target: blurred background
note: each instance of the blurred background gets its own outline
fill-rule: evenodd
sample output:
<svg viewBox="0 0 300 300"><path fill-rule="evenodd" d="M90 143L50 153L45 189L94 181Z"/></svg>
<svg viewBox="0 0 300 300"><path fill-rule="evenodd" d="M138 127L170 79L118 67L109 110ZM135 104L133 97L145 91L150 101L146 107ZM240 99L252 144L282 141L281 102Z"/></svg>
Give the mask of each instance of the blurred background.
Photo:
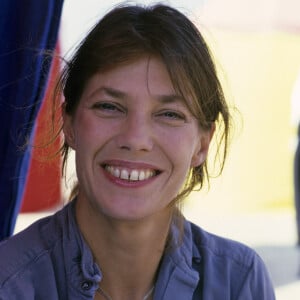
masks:
<svg viewBox="0 0 300 300"><path fill-rule="evenodd" d="M300 69L300 2L295 0L241 0L210 0L180 1L165 1L185 12L196 22L206 38L215 58L228 100L237 109L232 111L234 118L234 133L227 163L223 174L220 178L212 180L209 193L205 194L206 202L216 202L221 210L256 210L270 208L287 208L293 206L293 159L296 146L297 119L293 119L291 95ZM68 56L74 47L96 20L119 1L65 0L61 28L61 40L62 54ZM151 3L151 1L140 1L140 3Z"/></svg>
<svg viewBox="0 0 300 300"><path fill-rule="evenodd" d="M215 57L219 72L234 118L234 131L227 161L222 176L210 179L210 188L191 194L185 205L185 215L193 221L210 231L245 243L255 248L265 261L270 272L276 289L277 299L298 299L300 292L300 266L295 217L293 165L297 142L297 130L300 113L300 96L297 90L297 79L300 75L300 2L296 0L182 0L162 2L174 6L187 14L194 20L205 37ZM76 45L95 22L114 5L120 1L90 0L65 0L61 22L60 37L60 51L67 59ZM16 233L36 219L53 211L53 207L36 208L34 198L28 193L25 207L17 220ZM63 181L60 192L66 197L73 179L69 179L67 187ZM69 164L69 176L73 174L72 164ZM146 4L153 1L139 1Z"/></svg>

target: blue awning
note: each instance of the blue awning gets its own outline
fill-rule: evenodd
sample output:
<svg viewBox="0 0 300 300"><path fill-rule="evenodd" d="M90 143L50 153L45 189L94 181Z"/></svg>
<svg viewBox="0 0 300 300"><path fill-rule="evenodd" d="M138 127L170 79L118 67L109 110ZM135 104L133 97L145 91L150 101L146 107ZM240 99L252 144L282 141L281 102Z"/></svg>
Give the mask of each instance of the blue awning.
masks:
<svg viewBox="0 0 300 300"><path fill-rule="evenodd" d="M30 158L30 147L23 147L32 134L36 117L43 97L52 60L45 52L55 48L61 16L63 0L27 0L23 1L17 0L1 0L0 15L0 141L0 240L12 234L20 207Z"/></svg>

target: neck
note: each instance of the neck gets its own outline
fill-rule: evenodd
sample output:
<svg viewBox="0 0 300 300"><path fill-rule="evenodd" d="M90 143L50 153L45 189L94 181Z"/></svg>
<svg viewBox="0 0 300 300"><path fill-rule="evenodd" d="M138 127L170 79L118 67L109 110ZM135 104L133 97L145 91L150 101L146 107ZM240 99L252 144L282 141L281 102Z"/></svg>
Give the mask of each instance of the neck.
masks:
<svg viewBox="0 0 300 300"><path fill-rule="evenodd" d="M157 270L164 251L168 235L172 213L170 209L145 219L137 221L123 221L111 219L92 209L88 209L88 207L79 201L76 204L76 216L79 227L85 239L90 247L96 261L101 269L103 276L101 283L101 288L109 294L112 299L136 299L141 300L154 284Z"/></svg>

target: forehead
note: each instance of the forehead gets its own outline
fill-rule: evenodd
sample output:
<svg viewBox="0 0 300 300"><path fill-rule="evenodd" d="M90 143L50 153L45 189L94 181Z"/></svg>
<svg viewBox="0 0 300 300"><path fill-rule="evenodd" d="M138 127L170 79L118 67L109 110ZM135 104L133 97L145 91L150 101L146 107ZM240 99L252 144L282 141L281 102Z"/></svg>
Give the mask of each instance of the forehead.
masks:
<svg viewBox="0 0 300 300"><path fill-rule="evenodd" d="M89 79L84 90L83 96L104 90L100 87L106 87L122 91L126 93L138 94L143 92L147 92L152 95L159 95L176 94L174 86L164 63L159 58L153 57L141 57L141 58L131 61L108 70L98 72Z"/></svg>

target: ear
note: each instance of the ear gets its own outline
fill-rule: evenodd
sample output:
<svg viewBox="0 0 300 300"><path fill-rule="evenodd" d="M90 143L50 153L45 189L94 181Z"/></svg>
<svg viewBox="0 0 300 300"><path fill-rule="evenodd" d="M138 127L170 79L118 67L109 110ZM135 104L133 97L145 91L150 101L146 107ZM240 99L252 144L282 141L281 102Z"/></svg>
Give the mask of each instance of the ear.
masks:
<svg viewBox="0 0 300 300"><path fill-rule="evenodd" d="M202 129L200 131L200 138L191 162L191 167L195 167L199 166L204 163L206 159L211 141L215 131L215 123L213 123L210 128L206 130Z"/></svg>
<svg viewBox="0 0 300 300"><path fill-rule="evenodd" d="M73 149L75 149L75 137L73 127L72 117L71 115L66 113L65 108L65 102L62 107L63 123L63 131L66 143Z"/></svg>

